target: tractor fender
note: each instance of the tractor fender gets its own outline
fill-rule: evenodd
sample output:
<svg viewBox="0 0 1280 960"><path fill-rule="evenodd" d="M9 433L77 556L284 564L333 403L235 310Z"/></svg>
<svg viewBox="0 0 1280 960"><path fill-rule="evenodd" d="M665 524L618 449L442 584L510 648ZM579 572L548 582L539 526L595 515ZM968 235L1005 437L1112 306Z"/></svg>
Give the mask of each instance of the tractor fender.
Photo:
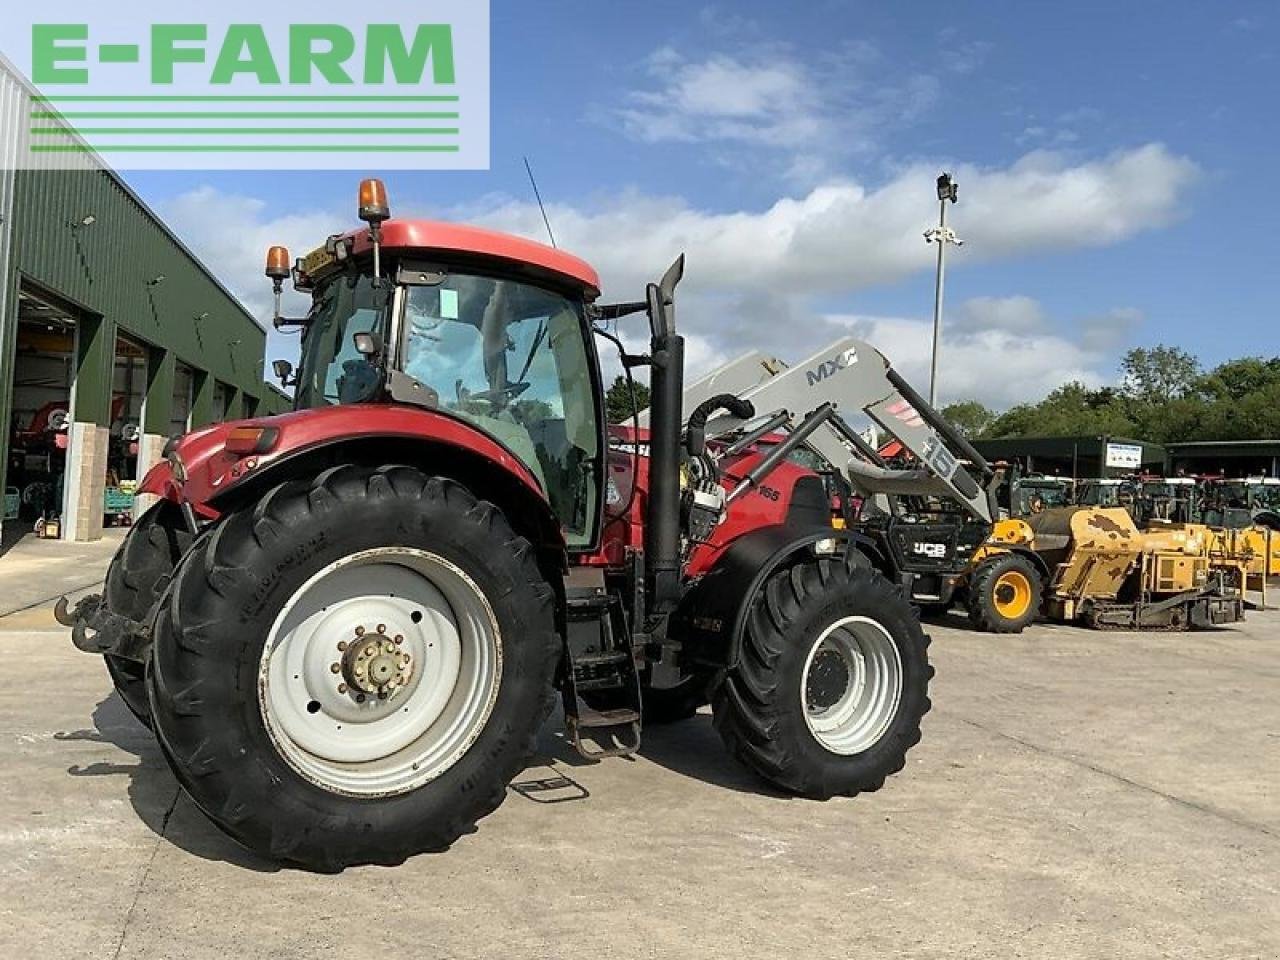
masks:
<svg viewBox="0 0 1280 960"><path fill-rule="evenodd" d="M559 567L565 563L565 543L560 524L539 483L509 451L487 435L447 417L423 413L429 420L416 429L378 428L369 422L358 436L346 431L335 435L314 437L269 459L264 457L251 474L209 497L207 504L220 515L256 501L270 488L291 479L311 478L325 468L345 463L377 466L394 464L416 467L429 475L447 476L467 487L478 498L492 502L502 510L515 530L539 548L560 554ZM441 425L430 420L444 421L450 431L430 430Z"/></svg>
<svg viewBox="0 0 1280 960"><path fill-rule="evenodd" d="M692 665L718 670L730 670L737 665L746 620L756 596L773 573L799 558L814 556L814 546L824 540L835 540L837 552L846 553L851 549L874 550L874 542L856 531L824 527L778 525L760 528L738 537L719 557L714 567L685 594L671 624L672 638L680 640L683 660Z"/></svg>

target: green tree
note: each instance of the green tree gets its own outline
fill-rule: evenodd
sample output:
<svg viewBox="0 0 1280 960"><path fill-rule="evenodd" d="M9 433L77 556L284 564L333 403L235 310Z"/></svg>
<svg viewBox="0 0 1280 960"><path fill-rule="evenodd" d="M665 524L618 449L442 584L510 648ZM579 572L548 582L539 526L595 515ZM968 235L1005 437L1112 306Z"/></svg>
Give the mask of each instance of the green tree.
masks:
<svg viewBox="0 0 1280 960"><path fill-rule="evenodd" d="M1079 382L1070 382L1056 389L1038 403L1018 405L998 416L985 432L986 437L1110 435L1124 435L1132 433L1134 425L1124 400L1110 388L1092 389Z"/></svg>
<svg viewBox="0 0 1280 960"><path fill-rule="evenodd" d="M1123 393L1131 399L1139 402L1156 404L1165 403L1189 393L1197 383L1201 374L1199 362L1194 356L1177 347L1158 345L1151 348L1135 348L1128 351L1120 363L1123 376Z"/></svg>
<svg viewBox="0 0 1280 960"><path fill-rule="evenodd" d="M1264 392L1270 387L1280 382L1280 356L1267 359L1259 357L1245 357L1222 363L1200 379L1196 389L1209 401L1231 400L1238 401L1252 394Z"/></svg>
<svg viewBox="0 0 1280 960"><path fill-rule="evenodd" d="M616 376L606 393L606 415L609 423L616 424L631 421L633 413L631 395L626 377L620 374ZM650 391L648 385L635 381L635 410L643 410L650 405Z"/></svg>
<svg viewBox="0 0 1280 960"><path fill-rule="evenodd" d="M996 414L976 400L967 400L945 405L940 412L944 418L952 424L966 437L972 439L981 436L996 418Z"/></svg>

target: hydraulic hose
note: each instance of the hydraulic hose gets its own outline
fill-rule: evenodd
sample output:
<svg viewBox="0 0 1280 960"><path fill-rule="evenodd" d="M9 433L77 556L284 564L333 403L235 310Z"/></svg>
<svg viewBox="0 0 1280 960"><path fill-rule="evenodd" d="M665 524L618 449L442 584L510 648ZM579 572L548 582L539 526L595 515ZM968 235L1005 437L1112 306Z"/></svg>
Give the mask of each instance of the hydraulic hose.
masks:
<svg viewBox="0 0 1280 960"><path fill-rule="evenodd" d="M701 457L705 452L705 426L712 413L722 409L739 420L748 420L755 415L755 409L751 402L730 394L720 394L707 399L697 406L687 422L685 447L690 457Z"/></svg>

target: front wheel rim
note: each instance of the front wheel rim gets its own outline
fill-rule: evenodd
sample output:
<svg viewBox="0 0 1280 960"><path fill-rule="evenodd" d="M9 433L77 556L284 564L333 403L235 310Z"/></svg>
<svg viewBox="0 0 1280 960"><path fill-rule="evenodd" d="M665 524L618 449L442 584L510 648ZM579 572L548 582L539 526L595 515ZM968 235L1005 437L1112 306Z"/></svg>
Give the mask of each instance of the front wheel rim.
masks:
<svg viewBox="0 0 1280 960"><path fill-rule="evenodd" d="M874 746L887 732L898 712L904 685L902 658L896 642L885 627L876 620L863 616L849 616L830 624L812 645L806 659L800 687L801 704L808 729L822 747L832 753L846 756L862 753Z"/></svg>
<svg viewBox="0 0 1280 960"><path fill-rule="evenodd" d="M994 602L997 610L1003 617L1013 620L1025 615L1031 605L1031 585L1026 575L1018 571L1014 570L1006 572L998 577L993 587Z"/></svg>
<svg viewBox="0 0 1280 960"><path fill-rule="evenodd" d="M263 648L259 672L259 709L277 753L302 777L327 791L354 796L390 796L414 790L450 769L481 735L496 701L502 673L500 630L484 593L462 569L439 555L408 547L383 547L356 553L326 566L299 588L276 617Z"/></svg>

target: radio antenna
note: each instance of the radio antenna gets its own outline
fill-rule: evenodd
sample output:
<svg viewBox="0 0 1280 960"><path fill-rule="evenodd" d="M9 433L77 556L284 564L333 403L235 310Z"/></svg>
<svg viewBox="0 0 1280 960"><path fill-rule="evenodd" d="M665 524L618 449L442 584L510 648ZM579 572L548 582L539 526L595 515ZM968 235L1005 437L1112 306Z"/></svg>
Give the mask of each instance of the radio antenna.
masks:
<svg viewBox="0 0 1280 960"><path fill-rule="evenodd" d="M550 241L551 247L558 248L532 169L526 154L523 159L527 174L541 213Z"/></svg>

